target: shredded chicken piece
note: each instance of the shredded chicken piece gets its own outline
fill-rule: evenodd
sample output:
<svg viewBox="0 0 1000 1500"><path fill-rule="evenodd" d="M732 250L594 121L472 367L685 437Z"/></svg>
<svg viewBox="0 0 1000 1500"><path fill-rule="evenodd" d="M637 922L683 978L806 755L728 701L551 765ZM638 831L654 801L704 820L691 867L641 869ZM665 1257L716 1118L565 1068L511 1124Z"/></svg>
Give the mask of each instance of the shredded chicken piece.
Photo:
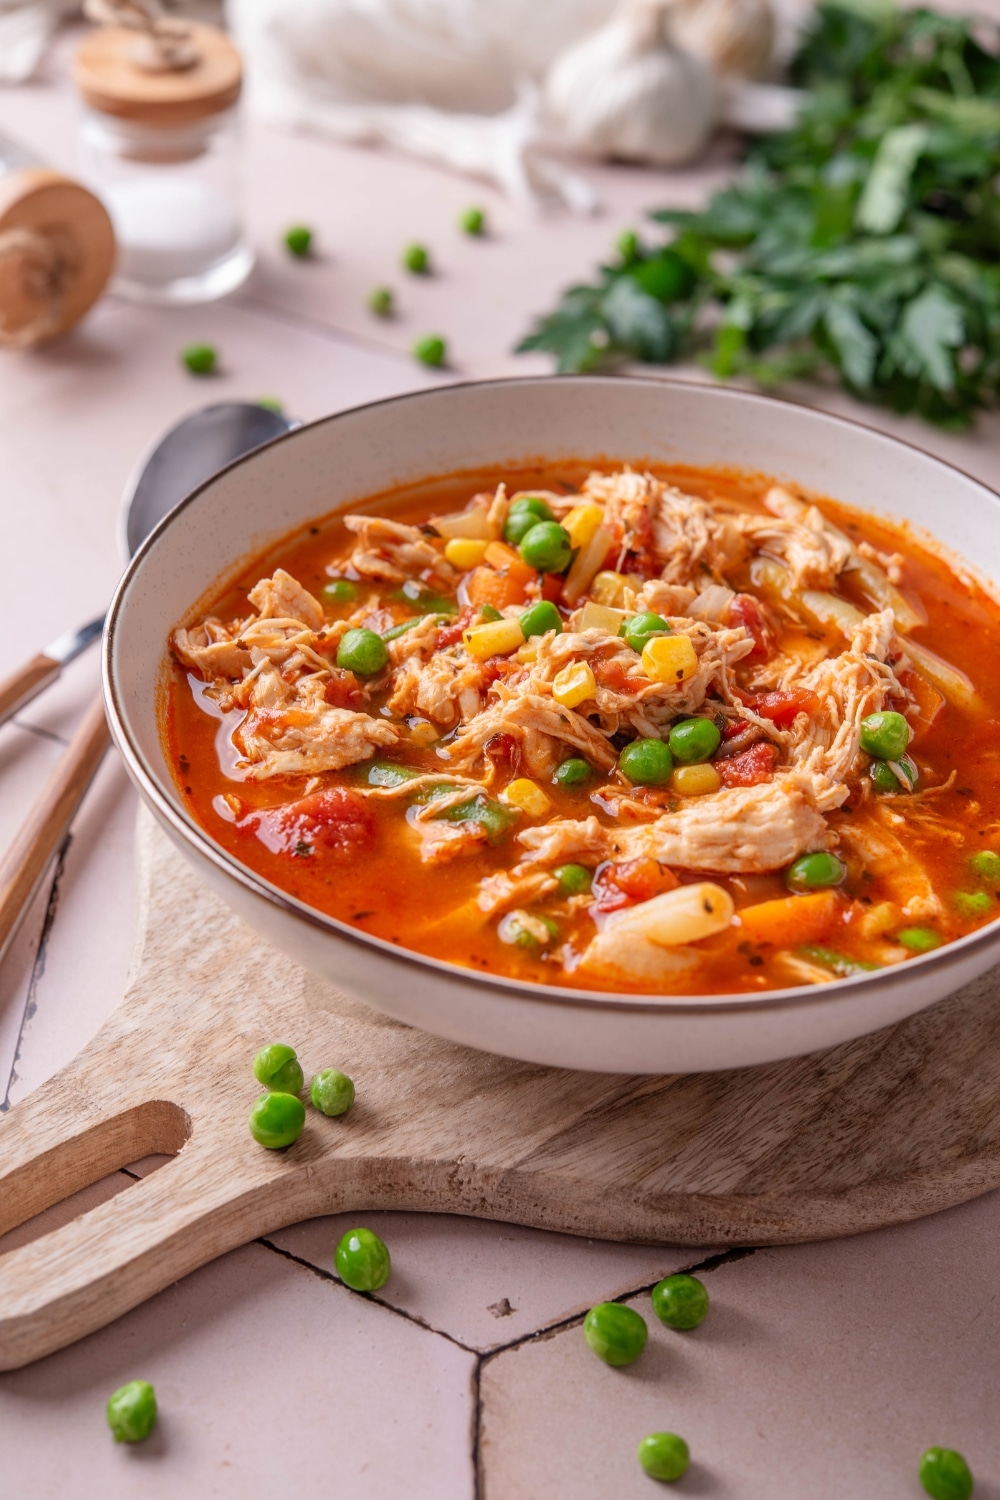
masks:
<svg viewBox="0 0 1000 1500"><path fill-rule="evenodd" d="M249 711L233 735L234 743L243 753L246 780L261 780L277 775L302 775L337 770L371 757L378 747L396 744L399 732L387 722L364 713L331 706L324 699L325 682L321 674L305 677L290 685L270 662L264 663L252 682L249 694Z"/></svg>
<svg viewBox="0 0 1000 1500"><path fill-rule="evenodd" d="M854 630L847 650L837 656L826 659L798 678L798 685L818 698L818 710L799 716L785 741L790 763L837 783L844 781L854 765L859 749L861 721L869 714L882 709L890 698L904 700L907 696L887 661L894 636L894 616L890 609L869 616Z"/></svg>
<svg viewBox="0 0 1000 1500"><path fill-rule="evenodd" d="M522 903L535 901L555 891L559 882L546 871L535 870L523 873L516 870L511 872L501 871L494 875L485 877L480 881L477 899L478 908L488 916L495 916Z"/></svg>
<svg viewBox="0 0 1000 1500"><path fill-rule="evenodd" d="M233 632L214 617L209 616L201 624L188 628L179 627L171 634L170 643L174 652L184 665L192 669L207 681L223 678L240 678L252 665L249 649Z"/></svg>
<svg viewBox="0 0 1000 1500"><path fill-rule="evenodd" d="M644 561L654 559L666 583L681 585L706 582L706 574L716 578L740 560L746 548L730 517L716 513L707 501L690 495L650 475L627 470L612 475L590 474L583 488L584 498L605 506L605 525L620 548L619 563L631 552Z"/></svg>
<svg viewBox="0 0 1000 1500"><path fill-rule="evenodd" d="M402 582L411 577L425 574L441 585L451 587L457 582L458 575L441 553L418 528L381 517L356 514L343 517L346 528L358 536L358 544L351 556L350 564L359 575L389 582Z"/></svg>
<svg viewBox="0 0 1000 1500"><path fill-rule="evenodd" d="M791 588L796 589L829 589L852 556L853 549L849 540L830 526L818 508L806 505L776 488L769 492L764 504L774 513L774 519L748 513L734 518L734 524L754 549L766 552L782 561L789 568Z"/></svg>
<svg viewBox="0 0 1000 1500"><path fill-rule="evenodd" d="M756 786L731 788L684 803L677 811L662 815L650 824L629 829L604 828L593 816L583 821L557 820L544 827L526 829L518 835L519 842L530 851L527 860L546 864L575 859L650 857L672 867L717 873L760 873L784 867L804 852L829 847L833 840L819 806L822 801L836 806L847 797L847 788L829 788L822 779L799 772L789 772Z"/></svg>
<svg viewBox="0 0 1000 1500"><path fill-rule="evenodd" d="M451 728L460 721L467 722L474 719L480 712L486 679L484 664L469 657L462 646L443 649L424 661L414 653L401 663L393 678L393 691L388 703L389 711L397 717L418 712L444 728Z"/></svg>
<svg viewBox="0 0 1000 1500"><path fill-rule="evenodd" d="M520 745L523 765L529 775L542 777L550 773L560 758L559 745L570 745L601 769L610 770L616 762L616 753L605 736L580 713L560 706L551 697L535 692L514 690L499 682L494 689L500 699L463 726L453 742L439 751L452 764L465 769L471 768L482 754L486 743L494 734L512 735Z"/></svg>
<svg viewBox="0 0 1000 1500"><path fill-rule="evenodd" d="M634 596L631 608L636 613L646 611L656 613L666 618L675 617L688 617L691 605L697 596L697 591L690 586L669 584L658 578L645 582Z"/></svg>
<svg viewBox="0 0 1000 1500"><path fill-rule="evenodd" d="M900 907L905 918L911 921L933 920L942 914L943 907L923 864L905 844L887 827L871 819L843 823L839 830L841 843L849 856L854 856L863 867L881 879L890 896Z"/></svg>
<svg viewBox="0 0 1000 1500"><path fill-rule="evenodd" d="M278 618L297 621L314 632L321 630L325 618L323 608L315 598L280 566L271 577L260 580L248 594L249 601L257 612L260 619Z"/></svg>

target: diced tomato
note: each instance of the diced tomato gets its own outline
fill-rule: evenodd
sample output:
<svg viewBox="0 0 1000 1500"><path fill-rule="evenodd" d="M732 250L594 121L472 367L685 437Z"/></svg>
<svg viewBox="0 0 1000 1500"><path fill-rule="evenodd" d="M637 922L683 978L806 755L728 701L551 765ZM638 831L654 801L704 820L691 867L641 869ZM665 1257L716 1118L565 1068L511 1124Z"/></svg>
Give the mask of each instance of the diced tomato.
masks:
<svg viewBox="0 0 1000 1500"><path fill-rule="evenodd" d="M463 631L469 627L476 616L476 611L471 607L467 607L462 610L454 621L443 628L437 638L437 648L443 648L457 644L462 638Z"/></svg>
<svg viewBox="0 0 1000 1500"><path fill-rule="evenodd" d="M751 726L749 720L737 719L726 721L722 731L722 737L724 741L732 739L741 734Z"/></svg>
<svg viewBox="0 0 1000 1500"><path fill-rule="evenodd" d="M732 627L743 626L754 641L754 647L746 659L750 661L767 659L773 652L775 643L773 634L760 603L753 596L738 593L729 604L729 621Z"/></svg>
<svg viewBox="0 0 1000 1500"><path fill-rule="evenodd" d="M484 751L498 771L512 778L517 776L521 763L521 748L519 742L511 735L503 732L492 735L485 743Z"/></svg>
<svg viewBox="0 0 1000 1500"><path fill-rule="evenodd" d="M773 690L758 694L751 694L736 691L744 705L779 727L790 725L800 713L814 713L818 708L818 701L812 693L802 689Z"/></svg>
<svg viewBox="0 0 1000 1500"><path fill-rule="evenodd" d="M355 708L364 701L364 694L356 676L352 672L334 667L331 671L331 679L324 689L324 698L327 703L334 707Z"/></svg>
<svg viewBox="0 0 1000 1500"><path fill-rule="evenodd" d="M657 895L675 888L680 883L669 867L649 857L640 858L607 864L598 874L594 882L595 901L591 904L598 912L609 912L633 903L648 900Z"/></svg>
<svg viewBox="0 0 1000 1500"><path fill-rule="evenodd" d="M749 787L768 780L775 770L779 756L777 748L769 742L760 742L729 758L713 762L724 787Z"/></svg>
<svg viewBox="0 0 1000 1500"><path fill-rule="evenodd" d="M374 831L374 822L363 798L351 788L330 787L295 801L253 813L238 825L253 832L272 853L305 857L317 852L339 855L351 854L371 843Z"/></svg>
<svg viewBox="0 0 1000 1500"><path fill-rule="evenodd" d="M615 692L629 693L649 687L649 678L634 678L628 675L627 669L618 657L605 661L594 661L592 667L597 682Z"/></svg>
<svg viewBox="0 0 1000 1500"><path fill-rule="evenodd" d="M558 604L562 598L564 579L562 575L546 573L542 576L541 599Z"/></svg>

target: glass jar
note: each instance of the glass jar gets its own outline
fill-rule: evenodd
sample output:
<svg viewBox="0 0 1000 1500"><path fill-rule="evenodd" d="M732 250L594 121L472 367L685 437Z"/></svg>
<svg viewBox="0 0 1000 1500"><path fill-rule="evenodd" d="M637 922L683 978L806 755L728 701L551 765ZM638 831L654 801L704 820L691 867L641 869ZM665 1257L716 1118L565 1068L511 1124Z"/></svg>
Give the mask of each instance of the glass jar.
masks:
<svg viewBox="0 0 1000 1500"><path fill-rule="evenodd" d="M192 23L191 30L199 61L180 70L148 72L131 58L136 35L122 28L103 28L86 39L77 55L75 74L84 102L80 133L83 174L109 208L119 252L113 289L128 298L161 304L197 303L221 297L243 283L255 261L242 224L240 128L236 104L241 84L241 66L238 52L218 29Z"/></svg>

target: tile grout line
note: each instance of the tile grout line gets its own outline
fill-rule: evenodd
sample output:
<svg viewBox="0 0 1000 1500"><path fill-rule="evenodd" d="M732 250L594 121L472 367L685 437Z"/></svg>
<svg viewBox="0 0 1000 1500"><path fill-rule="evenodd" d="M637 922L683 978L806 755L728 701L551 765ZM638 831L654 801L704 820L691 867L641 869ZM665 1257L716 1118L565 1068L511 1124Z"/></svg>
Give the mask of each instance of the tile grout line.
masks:
<svg viewBox="0 0 1000 1500"><path fill-rule="evenodd" d="M324 320L317 320L304 313L298 312L250 293L243 293L231 299L232 305L241 307L282 324L295 327L335 342L345 343L356 349L390 358L404 367L414 369L414 360L409 353L395 346ZM441 370L442 374L462 374L457 370Z"/></svg>
<svg viewBox="0 0 1000 1500"><path fill-rule="evenodd" d="M59 904L61 880L64 873L66 858L73 836L71 832L63 842L57 854L41 931L34 958L13 1058L3 1100L0 1104L0 1114L10 1109L10 1094L17 1077L17 1068L27 1024L31 1017L39 983L45 972L47 952Z"/></svg>
<svg viewBox="0 0 1000 1500"><path fill-rule="evenodd" d="M69 740L53 731L26 721L18 717L14 717L11 721L14 725L26 732L30 733L66 748L69 744Z"/></svg>

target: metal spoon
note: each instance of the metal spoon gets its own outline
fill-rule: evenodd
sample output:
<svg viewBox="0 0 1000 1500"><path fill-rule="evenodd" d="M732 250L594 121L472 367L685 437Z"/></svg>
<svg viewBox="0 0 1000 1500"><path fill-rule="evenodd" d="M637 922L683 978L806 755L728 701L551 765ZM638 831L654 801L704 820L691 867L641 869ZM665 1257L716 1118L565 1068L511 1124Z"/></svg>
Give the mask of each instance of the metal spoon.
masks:
<svg viewBox="0 0 1000 1500"><path fill-rule="evenodd" d="M128 555L132 556L144 539L188 493L232 461L286 433L299 423L272 409L245 402L216 404L184 418L167 432L138 465L124 495L124 533ZM0 861L0 961L65 834L109 744L102 697L95 700L8 850ZM60 637L0 685L0 724L9 718L60 675L62 668L102 634L104 616Z"/></svg>

